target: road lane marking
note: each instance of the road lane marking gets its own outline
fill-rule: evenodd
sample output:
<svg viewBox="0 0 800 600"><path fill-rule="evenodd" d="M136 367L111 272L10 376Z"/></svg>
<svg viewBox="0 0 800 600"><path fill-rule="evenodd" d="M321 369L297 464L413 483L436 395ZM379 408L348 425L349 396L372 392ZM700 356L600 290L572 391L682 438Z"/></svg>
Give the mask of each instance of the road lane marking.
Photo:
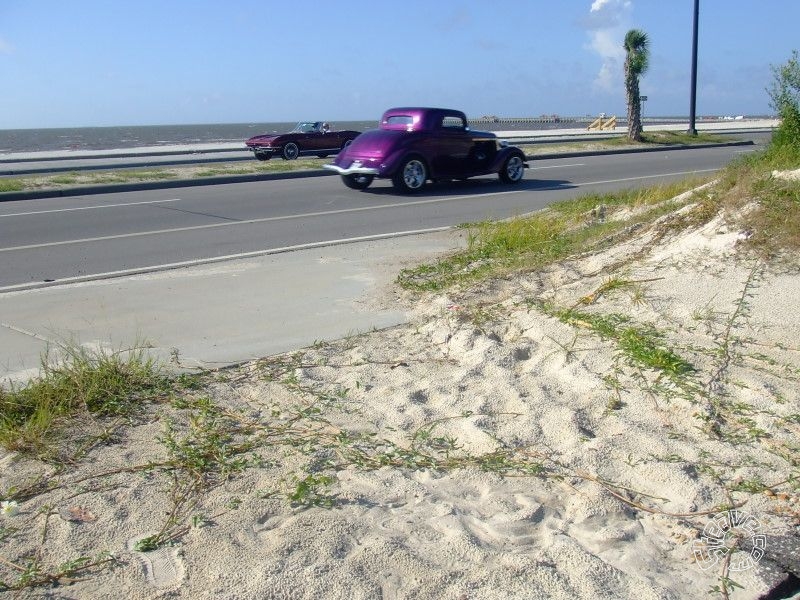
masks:
<svg viewBox="0 0 800 600"><path fill-rule="evenodd" d="M719 167L714 169L708 169L671 173L666 173L654 175L633 177L591 182L579 183L570 184L575 187L582 187L592 185L599 185L611 183L624 183L624 182L673 176L697 174L720 171Z"/></svg>
<svg viewBox="0 0 800 600"><path fill-rule="evenodd" d="M578 163L574 164L563 164L547 166L543 166L529 167L528 170L535 170L548 169L561 168L574 167L585 166L585 163Z"/></svg>
<svg viewBox="0 0 800 600"><path fill-rule="evenodd" d="M0 287L0 293L9 292L16 292L90 281L136 275L223 262L239 259L250 258L330 246L386 239L446 231L452 229L451 225L433 228L394 232L323 241L241 253L170 263L147 266L87 275L69 277L45 282L30 282ZM13 327L1 322L1 326Z"/></svg>
<svg viewBox="0 0 800 600"><path fill-rule="evenodd" d="M104 241L211 229L223 227L231 227L289 220L345 214L378 210L402 208L484 197L517 194L534 191L536 190L514 190L510 191L437 198L404 203L395 203L327 211L322 211L273 217L268 217L231 222L215 223L200 225L93 237L0 248L0 253ZM640 180L714 172L720 169L699 170L659 174L581 183L570 183L571 187L581 187L614 183L621 183Z"/></svg>
<svg viewBox="0 0 800 600"><path fill-rule="evenodd" d="M121 207L164 203L180 201L182 199L176 198L168 199L136 202L102 205L56 209L52 209L5 214L0 214L0 218L14 217L23 216L54 213L77 211L97 209Z"/></svg>

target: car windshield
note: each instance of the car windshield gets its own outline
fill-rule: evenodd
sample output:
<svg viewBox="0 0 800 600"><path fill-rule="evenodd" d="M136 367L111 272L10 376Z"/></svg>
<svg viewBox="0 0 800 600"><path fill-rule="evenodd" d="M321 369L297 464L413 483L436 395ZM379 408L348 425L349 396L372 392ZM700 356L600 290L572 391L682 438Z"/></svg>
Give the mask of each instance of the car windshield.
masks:
<svg viewBox="0 0 800 600"><path fill-rule="evenodd" d="M320 129L321 122L300 122L292 129L290 133L307 133L318 132Z"/></svg>

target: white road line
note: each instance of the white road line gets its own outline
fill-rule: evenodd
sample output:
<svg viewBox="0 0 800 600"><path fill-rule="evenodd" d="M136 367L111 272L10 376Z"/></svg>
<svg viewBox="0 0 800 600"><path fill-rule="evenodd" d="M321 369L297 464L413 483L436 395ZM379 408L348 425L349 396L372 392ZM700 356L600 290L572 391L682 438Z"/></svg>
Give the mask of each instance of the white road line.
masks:
<svg viewBox="0 0 800 600"><path fill-rule="evenodd" d="M576 187L582 187L592 185L598 185L612 183L621 183L629 181L634 181L648 179L653 179L662 177L688 175L719 171L721 169L706 169L702 170L696 170L683 172L669 173L654 175L633 177L616 179L571 184Z"/></svg>
<svg viewBox="0 0 800 600"><path fill-rule="evenodd" d="M450 230L450 226L397 232L323 241L229 255L141 267L87 275L63 278L49 282L31 282L0 287L0 292L11 292L83 282L101 279L113 278L188 267L210 264L232 260L277 254L321 247L401 237L429 233L434 233ZM4 323L0 325L12 328Z"/></svg>
<svg viewBox="0 0 800 600"><path fill-rule="evenodd" d="M532 170L551 169L559 168L574 167L585 166L585 163L578 163L574 164L561 164L557 165L545 166L529 167L528 170Z"/></svg>
<svg viewBox="0 0 800 600"><path fill-rule="evenodd" d="M26 245L0 248L0 252L9 252L111 240L167 234L227 227L231 227L314 217L318 217L387 209L394 209L431 204L435 204L459 200L523 193L527 190L514 190L508 191L430 199L398 204L394 203L328 211L322 211L299 214L209 224L111 235ZM582 187L601 184L618 183L656 178L713 172L720 169L706 169L700 170L670 173L570 184L574 187Z"/></svg>
<svg viewBox="0 0 800 600"><path fill-rule="evenodd" d="M113 204L57 209L53 209L34 211L5 214L0 214L0 218L14 217L23 216L54 213L77 211L109 208L133 206L142 205L173 202L181 200L178 197L172 199L168 199L136 202Z"/></svg>

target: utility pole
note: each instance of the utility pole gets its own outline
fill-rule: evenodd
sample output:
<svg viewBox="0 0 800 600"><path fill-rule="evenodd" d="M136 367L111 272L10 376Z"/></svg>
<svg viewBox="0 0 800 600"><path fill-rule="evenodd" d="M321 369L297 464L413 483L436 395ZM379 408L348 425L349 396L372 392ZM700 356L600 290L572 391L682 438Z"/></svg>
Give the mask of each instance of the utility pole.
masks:
<svg viewBox="0 0 800 600"><path fill-rule="evenodd" d="M696 123L696 101L697 79L697 60L698 32L699 0L694 0L693 38L692 49L691 89L690 94L690 121L687 134L697 136Z"/></svg>

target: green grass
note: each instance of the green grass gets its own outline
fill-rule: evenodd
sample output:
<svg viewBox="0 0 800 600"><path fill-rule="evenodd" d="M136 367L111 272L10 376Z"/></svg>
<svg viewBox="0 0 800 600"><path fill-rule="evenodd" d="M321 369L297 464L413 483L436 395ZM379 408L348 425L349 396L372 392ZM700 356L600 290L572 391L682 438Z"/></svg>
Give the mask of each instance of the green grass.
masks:
<svg viewBox="0 0 800 600"><path fill-rule="evenodd" d="M733 162L721 173L713 197L707 200L709 212L722 212L734 226L749 233L743 245L767 257L796 252L800 247L800 181L788 181L773 177L773 171L800 170L800 147L785 146L770 146L766 151L749 155Z"/></svg>
<svg viewBox="0 0 800 600"><path fill-rule="evenodd" d="M624 315L614 314L605 315L571 310L557 310L555 314L562 322L575 326L587 327L604 339L613 340L625 356L634 364L661 372L674 379L696 370L691 364L666 346L665 337L663 333L651 326L632 324L631 319Z"/></svg>
<svg viewBox="0 0 800 600"><path fill-rule="evenodd" d="M639 148L649 146L682 146L700 144L724 143L734 141L732 137L700 132L697 136L692 136L684 132L660 131L653 131L644 133L642 142L632 142L624 135L615 134L605 139L586 141L577 140L573 141L553 143L530 143L518 144L527 155L550 154L573 152L613 150L623 148Z"/></svg>
<svg viewBox="0 0 800 600"><path fill-rule="evenodd" d="M753 188L756 198L760 199L755 214L750 216L749 221L752 227L752 236L749 241L751 245L758 247L768 254L773 255L787 249L796 250L800 247L800 181L791 181L769 178L756 183Z"/></svg>
<svg viewBox="0 0 800 600"><path fill-rule="evenodd" d="M642 143L646 144L665 145L687 145L704 144L723 143L732 141L731 137L722 135L699 132L695 135L691 135L685 132L677 131L655 131L643 133L642 139ZM622 138L625 143L630 143L626 138Z"/></svg>
<svg viewBox="0 0 800 600"><path fill-rule="evenodd" d="M607 194L586 194L574 199L555 203L545 210L530 216L499 222L490 222L468 225L468 246L466 250L430 263L401 271L397 281L402 286L408 289L423 291L440 290L455 284L464 284L516 270L530 270L571 255L591 249L614 233L629 227L632 221L616 221L591 218L592 211L603 205L610 214L615 209L628 208L644 209L643 215L634 219L654 218L675 207L664 207L663 202L700 185L700 180L689 180L643 190L630 190Z"/></svg>
<svg viewBox="0 0 800 600"><path fill-rule="evenodd" d="M153 169L86 171L53 175L0 178L0 192L10 192L60 188L68 186L115 184L183 179L191 179L233 175L251 175L321 169L330 159L313 158L290 161L278 160L225 163L209 167L194 166Z"/></svg>
<svg viewBox="0 0 800 600"><path fill-rule="evenodd" d="M64 185L71 185L77 183L79 180L79 174L77 172L66 175L58 175L50 177L49 181L55 184ZM18 181L26 182L24 179Z"/></svg>
<svg viewBox="0 0 800 600"><path fill-rule="evenodd" d="M57 439L61 428L72 419L82 414L97 416L127 415L147 398L158 393L165 381L152 361L144 357L143 351L139 349L123 352L91 351L81 347L63 345L60 349L61 358L57 361L43 359L41 375L22 387L0 388L0 445L9 450L46 454Z"/></svg>
<svg viewBox="0 0 800 600"><path fill-rule="evenodd" d="M230 167L220 167L218 168L211 168L198 171L195 176L200 178L207 177L211 177L229 175L240 175L253 174L254 172L251 168L245 167L240 168Z"/></svg>
<svg viewBox="0 0 800 600"><path fill-rule="evenodd" d="M300 159L292 161L285 161L280 159L260 162L224 164L195 171L192 175L195 177L209 177L231 175L240 175L285 172L289 172L306 170L321 169L322 165L331 161L328 159Z"/></svg>
<svg viewBox="0 0 800 600"><path fill-rule="evenodd" d="M18 179L10 178L0 178L0 193L5 192L11 192L20 191L24 189L24 183Z"/></svg>

